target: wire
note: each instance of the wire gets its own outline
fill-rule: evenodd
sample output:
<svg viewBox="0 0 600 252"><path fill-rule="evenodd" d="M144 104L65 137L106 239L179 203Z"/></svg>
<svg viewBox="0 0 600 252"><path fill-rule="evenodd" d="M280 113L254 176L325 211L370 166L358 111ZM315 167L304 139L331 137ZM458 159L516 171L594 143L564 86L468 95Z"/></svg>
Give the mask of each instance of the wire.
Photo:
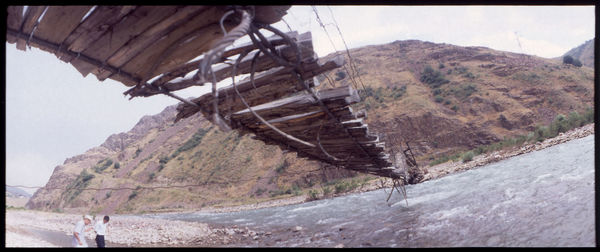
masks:
<svg viewBox="0 0 600 252"><path fill-rule="evenodd" d="M354 61L351 55L345 40L339 27L337 22L334 17L333 13L330 7L328 6L327 8L329 9L330 13L335 25L342 40L344 44L347 54L349 58L351 69L352 67L355 74L358 77L364 92L365 88L364 84L362 81L354 63Z"/></svg>
<svg viewBox="0 0 600 252"><path fill-rule="evenodd" d="M317 21L322 28L326 34L335 51L336 54L339 55L339 53L333 41L322 20L321 19L315 6L312 6L313 11L315 14ZM359 89L358 86L358 84L354 78L351 71L349 71L345 64L343 66L344 70L348 73L352 82L353 86L355 89ZM363 89L364 91L364 87L363 85Z"/></svg>

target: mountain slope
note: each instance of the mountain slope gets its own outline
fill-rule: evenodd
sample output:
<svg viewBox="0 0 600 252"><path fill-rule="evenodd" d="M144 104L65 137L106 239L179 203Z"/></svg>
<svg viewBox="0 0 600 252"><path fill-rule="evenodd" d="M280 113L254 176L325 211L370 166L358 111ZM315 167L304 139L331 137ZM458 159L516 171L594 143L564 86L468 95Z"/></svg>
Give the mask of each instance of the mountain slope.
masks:
<svg viewBox="0 0 600 252"><path fill-rule="evenodd" d="M576 111L581 112L593 105L593 70L585 66L580 68L533 56L497 51L482 47L464 47L411 40L359 48L351 50L352 60L356 65L359 76L354 82L350 64L320 79L322 89L334 85L357 85L363 99L354 109L365 109L368 113L367 122L372 132L379 133L384 139L389 150L398 150L409 142L419 164L423 167L435 158L532 131L540 124L548 124L558 115ZM101 146L90 149L86 153L67 159L64 164L56 167L46 187L37 191L28 203L28 207L38 209L75 212L88 211L94 213L120 213L158 211L253 203L270 199L303 194L315 194L311 189L322 187L322 191L342 190L365 181L362 177L346 183L336 182L337 178L354 176L354 173L297 157L294 153L284 153L278 148L252 139L250 135L238 136L236 132L223 133L198 114L174 124L175 106L170 106L158 115L143 117L131 131L112 135ZM113 188L99 190L93 188Z"/></svg>
<svg viewBox="0 0 600 252"><path fill-rule="evenodd" d="M592 39L587 41L583 44L577 47L570 50L561 57L561 58L568 55L579 60L584 66L587 66L591 68L594 68L594 39Z"/></svg>
<svg viewBox="0 0 600 252"><path fill-rule="evenodd" d="M536 125L550 123L556 115L576 111L580 112L593 105L593 69L561 64L553 60L527 55L497 51L482 47L463 47L412 40L355 49L350 52L360 75L356 82L359 88L361 80L366 88L363 94L364 102L356 107L368 109L369 117L367 121L372 130L386 135L386 143L392 146L398 146L400 142L409 141L418 161L426 162L434 157L458 150L471 148L534 130ZM332 79L334 86L354 84L348 72L352 70L348 67L331 74L330 78L321 80L329 86Z"/></svg>

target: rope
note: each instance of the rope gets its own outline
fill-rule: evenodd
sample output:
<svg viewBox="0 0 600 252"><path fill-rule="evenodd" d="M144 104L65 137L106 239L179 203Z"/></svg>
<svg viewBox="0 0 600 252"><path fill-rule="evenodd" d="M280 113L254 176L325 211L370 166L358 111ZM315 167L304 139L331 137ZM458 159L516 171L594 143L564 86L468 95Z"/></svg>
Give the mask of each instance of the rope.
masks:
<svg viewBox="0 0 600 252"><path fill-rule="evenodd" d="M336 54L339 55L339 53L324 24L321 19L315 6L312 6L313 11L319 24L322 28L326 34L329 40L333 47ZM354 87L354 88L359 89L356 81L353 76L351 71L349 71L345 64L343 67L345 71L349 74L351 80Z"/></svg>
<svg viewBox="0 0 600 252"><path fill-rule="evenodd" d="M328 8L337 30L344 44L347 54L348 55L351 69L353 70L356 76L357 76L364 91L365 89L364 83L362 81L354 63L354 61L351 55L345 40L339 27L336 20L335 19L330 7L328 5Z"/></svg>

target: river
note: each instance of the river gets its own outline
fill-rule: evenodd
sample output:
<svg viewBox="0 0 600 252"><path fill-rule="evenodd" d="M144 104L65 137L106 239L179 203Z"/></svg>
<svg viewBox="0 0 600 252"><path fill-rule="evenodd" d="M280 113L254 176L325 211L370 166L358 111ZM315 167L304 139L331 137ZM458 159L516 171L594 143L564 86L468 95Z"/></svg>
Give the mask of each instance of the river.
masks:
<svg viewBox="0 0 600 252"><path fill-rule="evenodd" d="M232 244L232 246L317 247L332 247L342 244L346 247L478 247L482 246L505 247L533 247L596 246L595 224L594 134L586 137L477 168L414 185L407 185L408 207L402 196L395 193L387 203L387 194L383 189L374 191L292 205L229 213L175 213L146 215L150 217L203 222L215 225L247 227L255 230L273 233L266 239L259 239L253 244Z"/></svg>

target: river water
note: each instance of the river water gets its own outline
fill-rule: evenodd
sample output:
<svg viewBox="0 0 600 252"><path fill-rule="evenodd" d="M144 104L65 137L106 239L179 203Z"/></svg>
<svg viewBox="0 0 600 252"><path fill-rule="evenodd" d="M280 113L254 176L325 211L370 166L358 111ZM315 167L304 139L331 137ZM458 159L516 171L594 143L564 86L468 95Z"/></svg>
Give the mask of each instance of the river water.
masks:
<svg viewBox="0 0 600 252"><path fill-rule="evenodd" d="M230 213L199 213L157 214L150 217L204 222L215 225L246 227L259 231L272 232L268 239L261 239L254 244L237 244L232 246L270 246L333 247L342 243L345 247L470 247L477 246L512 247L596 246L595 236L594 134L586 137L477 168L407 187L408 207L402 196L397 193L386 203L387 194L383 189L374 191L292 205ZM297 226L303 227L300 231L293 229Z"/></svg>

